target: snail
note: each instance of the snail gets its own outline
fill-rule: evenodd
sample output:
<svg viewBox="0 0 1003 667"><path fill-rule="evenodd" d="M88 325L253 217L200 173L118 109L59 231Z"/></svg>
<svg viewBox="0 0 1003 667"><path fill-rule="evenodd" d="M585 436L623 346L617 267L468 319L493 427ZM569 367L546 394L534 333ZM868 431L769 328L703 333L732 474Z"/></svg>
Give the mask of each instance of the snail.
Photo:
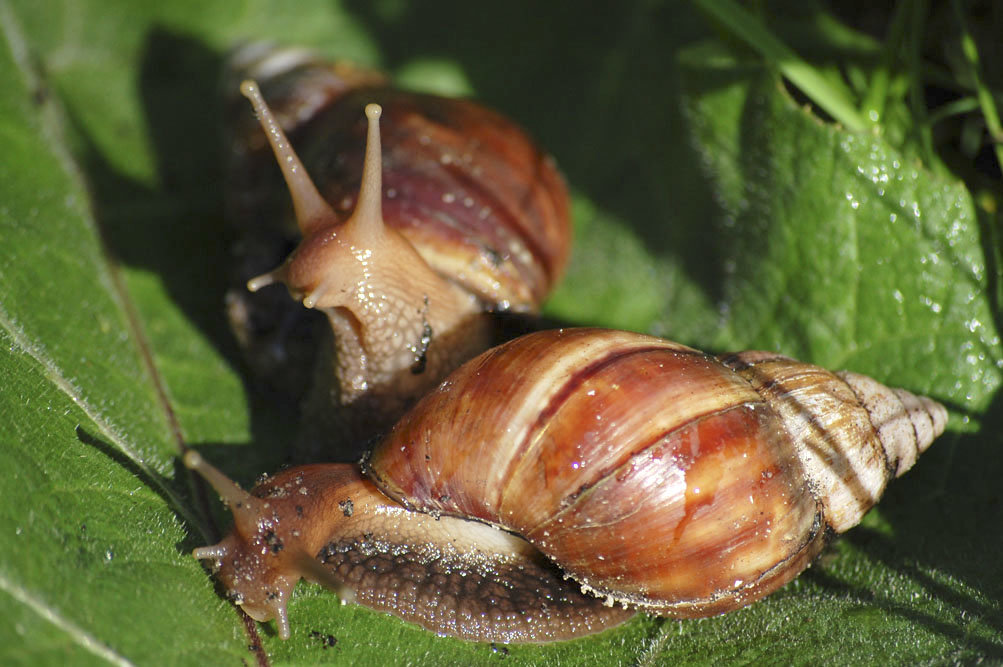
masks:
<svg viewBox="0 0 1003 667"><path fill-rule="evenodd" d="M534 313L564 270L570 246L569 200L566 187L553 162L514 123L474 102L395 90L381 75L343 65L331 65L304 51L268 49L259 45L239 51L234 69L247 78L239 87L253 106L264 132L238 123L231 179L241 181L229 207L248 229L266 241L243 241L245 273L270 269L246 280L252 292L281 281L295 300L326 315L335 339L321 360L313 412L322 416L334 404L351 406L350 417L388 425L454 367L495 343L498 329L491 313ZM232 294L229 318L247 347L254 327L287 330L289 317L269 312L255 316L248 296ZM276 213L263 204L261 190L275 168L262 160L279 163L291 196L298 230L291 230ZM283 251L286 237L299 243L279 267L263 266L262 242ZM284 352L273 366L288 367ZM276 307L274 296L265 298L269 308ZM381 147L379 122L385 120ZM276 102L274 114L266 99Z"/></svg>
<svg viewBox="0 0 1003 667"><path fill-rule="evenodd" d="M852 528L877 501L889 480L903 474L944 429L948 415L943 405L852 372L835 373L773 353L751 351L714 357L677 343L633 333L594 329L565 329L531 334L489 350L460 367L405 415L360 464L316 464L286 469L246 493L191 449L183 462L208 479L235 515L233 532L217 545L194 549L195 558L210 560L231 598L256 620L277 619L280 637L291 635L286 609L294 585L303 577L336 589L343 598L394 614L440 634L494 642L543 642L589 634L622 622L637 610L681 619L725 613L763 598L804 571L831 537Z"/></svg>

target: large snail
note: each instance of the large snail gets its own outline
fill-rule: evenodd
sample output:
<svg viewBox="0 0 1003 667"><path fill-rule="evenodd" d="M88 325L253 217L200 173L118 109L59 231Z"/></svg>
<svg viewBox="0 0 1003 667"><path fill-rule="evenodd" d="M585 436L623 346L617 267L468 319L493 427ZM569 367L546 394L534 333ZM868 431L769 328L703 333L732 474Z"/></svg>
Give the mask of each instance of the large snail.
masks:
<svg viewBox="0 0 1003 667"><path fill-rule="evenodd" d="M512 122L474 102L405 92L388 85L381 75L344 65L331 65L304 51L270 49L259 46L247 47L235 57L237 73L261 82L245 81L240 90L250 99L264 131L251 126L246 113L237 124L232 150L229 214L239 219L244 235L238 247L244 281L253 270L273 269L246 281L251 291L282 281L295 299L326 314L335 338L321 361L314 416L328 413L332 404L351 405L351 419L391 425L406 407L437 384L448 371L496 342L492 312L534 313L564 269L570 245L569 200L564 182L551 160ZM290 316L272 294L257 302L236 290L230 297L230 319L246 347L265 330L288 336ZM266 186L277 159L291 193L297 229L268 205ZM299 245L277 269L268 253L282 252L293 238ZM272 365L286 372L291 367L287 345ZM281 388L286 393L305 383L297 377ZM385 119L381 158L380 113Z"/></svg>
<svg viewBox="0 0 1003 667"><path fill-rule="evenodd" d="M674 617L699 617L731 611L768 595L805 569L831 536L852 528L879 498L889 480L904 473L944 429L948 413L940 404L851 372L835 373L772 353L746 352L715 357L676 343L637 334L607 330L571 329L534 333L490 350L463 365L409 411L359 467L345 464L310 465L285 470L246 493L190 450L184 463L202 474L229 504L236 525L220 544L194 550L195 557L214 561L219 578L237 604L257 620L277 619L281 638L291 634L285 605L301 576L330 586L359 603L395 614L439 633L486 641L550 641L595 632L623 621L635 610Z"/></svg>

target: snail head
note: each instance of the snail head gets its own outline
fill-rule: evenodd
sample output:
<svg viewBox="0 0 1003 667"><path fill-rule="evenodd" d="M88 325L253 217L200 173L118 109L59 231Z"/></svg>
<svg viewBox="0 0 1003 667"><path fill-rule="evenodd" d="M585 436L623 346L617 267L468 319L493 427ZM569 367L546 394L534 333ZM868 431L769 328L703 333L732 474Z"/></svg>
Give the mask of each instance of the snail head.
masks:
<svg viewBox="0 0 1003 667"><path fill-rule="evenodd" d="M287 607L294 586L304 576L333 588L340 593L343 602L350 601L354 596L333 574L319 566L312 553L311 541L303 535L310 532L306 517L313 516L318 498L313 492L308 466L273 477L255 487L253 494L246 492L192 449L184 456L184 464L201 475L219 494L233 514L234 526L230 534L217 544L194 549L193 554L197 559L213 561L213 569L232 601L257 621L276 620L280 638L287 639L290 634Z"/></svg>

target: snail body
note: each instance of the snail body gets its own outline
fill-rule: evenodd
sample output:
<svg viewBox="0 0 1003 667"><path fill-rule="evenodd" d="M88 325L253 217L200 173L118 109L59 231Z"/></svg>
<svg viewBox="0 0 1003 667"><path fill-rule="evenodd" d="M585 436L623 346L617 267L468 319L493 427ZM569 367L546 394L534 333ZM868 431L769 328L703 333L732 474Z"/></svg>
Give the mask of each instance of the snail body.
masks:
<svg viewBox="0 0 1003 667"><path fill-rule="evenodd" d="M260 620L278 618L281 637L290 635L285 603L301 576L328 585L347 598L400 616L439 633L486 641L550 641L595 632L625 620L633 610L679 618L707 616L736 609L768 595L805 569L831 536L851 528L876 503L889 480L905 472L946 426L946 410L935 402L849 372L837 374L772 353L748 352L714 357L676 343L625 332L573 328L532 334L490 350L463 365L405 415L359 467L335 463L288 469L246 494L192 452L184 463L204 474L228 502L235 515L235 530L218 545L195 550L195 557L214 560L222 583L249 614Z"/></svg>
<svg viewBox="0 0 1003 667"><path fill-rule="evenodd" d="M281 281L295 300L326 314L334 339L319 371L333 378L317 401L318 413L335 404L352 405L353 414L392 424L403 410L456 366L495 343L493 322L486 312L534 313L564 269L571 243L568 192L552 161L514 123L473 102L400 91L372 72L328 64L302 51L252 52L243 54L239 72L262 82L245 81L240 90L251 100L264 132L245 123L238 127L232 180L242 180L242 197L233 197L236 218L249 218L246 227L280 251L286 246L273 237L298 244L278 268L261 267L261 254L254 251L243 270L260 272L246 281L251 292ZM296 224L260 220L262 184L271 174L276 159L291 193ZM243 295L231 302L231 317L246 342L249 301ZM255 318L282 329L284 318L270 315ZM266 98L278 105L273 114Z"/></svg>

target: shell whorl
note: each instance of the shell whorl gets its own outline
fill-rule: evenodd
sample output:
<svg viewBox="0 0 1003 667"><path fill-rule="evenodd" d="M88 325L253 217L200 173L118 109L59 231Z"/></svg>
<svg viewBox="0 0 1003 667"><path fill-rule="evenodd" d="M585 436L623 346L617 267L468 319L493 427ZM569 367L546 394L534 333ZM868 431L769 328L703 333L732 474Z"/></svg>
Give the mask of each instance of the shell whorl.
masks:
<svg viewBox="0 0 1003 667"><path fill-rule="evenodd" d="M838 534L856 525L883 493L888 481L904 473L943 431L947 418L945 407L928 398L916 396L905 390L889 388L866 376L846 371L835 373L770 352L750 351L723 356L722 362L744 377L782 417L805 471L824 507L826 524Z"/></svg>
<svg viewBox="0 0 1003 667"><path fill-rule="evenodd" d="M848 384L870 416L870 420L885 451L891 470L896 478L912 468L918 458L945 429L948 415L945 407L925 396L920 396L903 389L886 387L869 377L848 371L842 371L836 374Z"/></svg>

